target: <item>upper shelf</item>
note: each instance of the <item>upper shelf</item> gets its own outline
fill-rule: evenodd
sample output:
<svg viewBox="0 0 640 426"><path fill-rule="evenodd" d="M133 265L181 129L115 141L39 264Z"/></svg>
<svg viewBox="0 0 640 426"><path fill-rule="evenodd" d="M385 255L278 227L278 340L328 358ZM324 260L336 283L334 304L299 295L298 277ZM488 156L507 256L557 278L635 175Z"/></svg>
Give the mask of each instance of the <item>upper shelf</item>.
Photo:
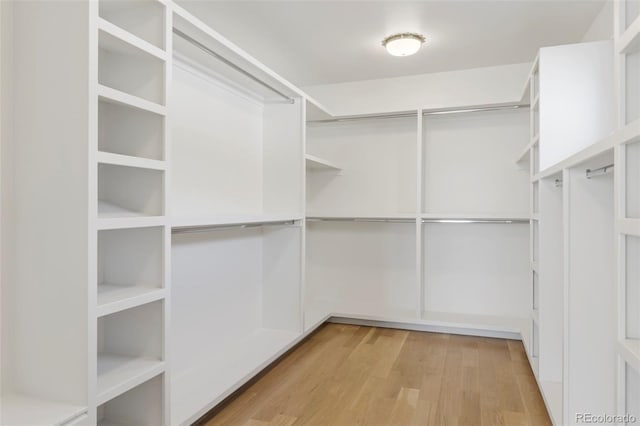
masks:
<svg viewBox="0 0 640 426"><path fill-rule="evenodd" d="M326 160L316 156L308 154L305 155L306 163L306 168L309 170L333 170L338 171L342 169L340 167Z"/></svg>
<svg viewBox="0 0 640 426"><path fill-rule="evenodd" d="M634 53L640 51L640 15L634 21L624 32L618 39L616 42L616 49L618 53L625 54L629 54Z"/></svg>

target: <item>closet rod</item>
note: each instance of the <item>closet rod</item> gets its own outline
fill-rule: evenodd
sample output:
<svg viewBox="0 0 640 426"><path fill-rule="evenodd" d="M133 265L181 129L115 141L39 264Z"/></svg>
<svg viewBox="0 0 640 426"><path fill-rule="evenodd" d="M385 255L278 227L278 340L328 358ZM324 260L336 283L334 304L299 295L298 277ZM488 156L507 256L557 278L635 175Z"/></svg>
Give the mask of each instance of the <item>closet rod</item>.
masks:
<svg viewBox="0 0 640 426"><path fill-rule="evenodd" d="M288 220L284 221L243 223L233 224L224 224L182 227L176 228L172 228L172 234L178 234L195 233L212 231L217 230L224 230L240 228L241 229L269 226L295 225L295 220Z"/></svg>
<svg viewBox="0 0 640 426"><path fill-rule="evenodd" d="M174 27L172 32L210 55L257 83L280 96L288 102L290 103L294 103L294 99L275 88L232 62L180 30Z"/></svg>
<svg viewBox="0 0 640 426"><path fill-rule="evenodd" d="M506 224L525 223L529 223L529 219L423 219L421 223L435 223L458 224Z"/></svg>
<svg viewBox="0 0 640 426"><path fill-rule="evenodd" d="M398 118L417 117L417 111L413 112L405 112L381 114L374 114L351 116L336 118L316 120L310 120L306 123L328 123L343 122L372 119L389 119ZM422 116L434 115L455 114L460 113L483 112L505 110L510 110L528 107L530 105L522 104L511 104L507 105L484 107L457 109L449 109L431 110L423 111Z"/></svg>
<svg viewBox="0 0 640 426"><path fill-rule="evenodd" d="M314 222L319 222L323 221L330 222L367 222L390 223L415 223L415 219L405 218L375 218L353 217L307 217L307 221Z"/></svg>
<svg viewBox="0 0 640 426"><path fill-rule="evenodd" d="M597 169L587 169L585 173L586 174L586 178L589 179L595 176L599 176L611 172L614 166L614 164L610 164L605 166L604 166Z"/></svg>

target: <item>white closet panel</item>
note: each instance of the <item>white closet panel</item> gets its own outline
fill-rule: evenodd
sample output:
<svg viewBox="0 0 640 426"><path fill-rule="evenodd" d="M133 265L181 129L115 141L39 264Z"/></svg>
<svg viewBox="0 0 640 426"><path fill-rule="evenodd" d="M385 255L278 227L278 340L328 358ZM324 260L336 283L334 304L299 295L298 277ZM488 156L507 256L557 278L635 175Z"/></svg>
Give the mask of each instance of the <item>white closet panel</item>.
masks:
<svg viewBox="0 0 640 426"><path fill-rule="evenodd" d="M415 223L392 223L308 222L307 233L307 292L305 296L308 303L306 310L309 314L307 326L313 324L313 320L320 318L330 312L338 314L350 314L383 318L415 318L417 305L416 295L415 256Z"/></svg>
<svg viewBox="0 0 640 426"><path fill-rule="evenodd" d="M307 153L340 165L342 170L315 171L307 177L307 210L309 216L334 215L366 215L390 216L400 213L415 213L416 207L416 119L415 117L377 120L361 120L349 122L309 125L307 129Z"/></svg>
<svg viewBox="0 0 640 426"><path fill-rule="evenodd" d="M529 276L528 251L528 226L524 224L424 224L424 310L429 311L514 317L523 317L530 307L531 303L528 280Z"/></svg>
<svg viewBox="0 0 640 426"><path fill-rule="evenodd" d="M261 103L237 92L188 66L180 63L176 60L173 69L173 81L170 113L172 117L171 128L173 142L172 163L172 215L185 217L211 216L256 215L262 213L262 177L263 173L262 156L263 107Z"/></svg>
<svg viewBox="0 0 640 426"><path fill-rule="evenodd" d="M458 114L425 116L423 125L424 177L423 211L428 213L443 214L493 214L524 217L528 215L529 203L526 189L528 182L528 173L516 165L513 161L527 144L529 127L529 114L527 109Z"/></svg>

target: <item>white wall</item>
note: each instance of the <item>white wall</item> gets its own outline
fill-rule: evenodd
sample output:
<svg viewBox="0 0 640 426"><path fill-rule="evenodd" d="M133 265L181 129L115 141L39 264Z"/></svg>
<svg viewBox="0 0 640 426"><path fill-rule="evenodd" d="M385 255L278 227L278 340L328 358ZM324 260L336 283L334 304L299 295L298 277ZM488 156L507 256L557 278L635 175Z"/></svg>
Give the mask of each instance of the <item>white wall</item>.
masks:
<svg viewBox="0 0 640 426"><path fill-rule="evenodd" d="M390 78L304 87L303 90L316 99L335 115L350 115L379 113L393 111L403 111L421 108L428 109L436 109L478 105L519 102L531 66L530 62L510 65Z"/></svg>
<svg viewBox="0 0 640 426"><path fill-rule="evenodd" d="M584 42L607 40L613 38L613 1L605 1L605 2L600 12L596 17L589 28L584 35L581 41Z"/></svg>

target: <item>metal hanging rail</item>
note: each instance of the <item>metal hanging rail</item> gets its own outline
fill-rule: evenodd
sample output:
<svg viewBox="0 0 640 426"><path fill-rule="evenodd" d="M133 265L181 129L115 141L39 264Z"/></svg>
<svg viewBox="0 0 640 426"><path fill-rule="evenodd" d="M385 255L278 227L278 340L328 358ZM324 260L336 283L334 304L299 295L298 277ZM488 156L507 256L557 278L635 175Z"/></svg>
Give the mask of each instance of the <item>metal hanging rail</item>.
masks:
<svg viewBox="0 0 640 426"><path fill-rule="evenodd" d="M427 219L422 219L422 223L434 223L457 224L506 224L529 223L529 219L472 219L474 218L466 219L443 219L431 218Z"/></svg>
<svg viewBox="0 0 640 426"><path fill-rule="evenodd" d="M372 218L360 217L307 217L307 222L366 222L389 223L415 223L415 219L411 218L378 218L370 217Z"/></svg>
<svg viewBox="0 0 640 426"><path fill-rule="evenodd" d="M614 164L610 164L605 166L604 166L597 169L586 169L585 174L587 179L591 179L593 177L603 175L608 173L611 172L614 167Z"/></svg>
<svg viewBox="0 0 640 426"><path fill-rule="evenodd" d="M278 226L295 225L295 220L283 220L285 221L261 222L242 223L232 224L221 224L178 227L172 228L172 234L182 234L206 232L220 230L236 229L253 228L267 226Z"/></svg>
<svg viewBox="0 0 640 426"><path fill-rule="evenodd" d="M185 40L222 62L231 68L278 95L290 103L294 103L294 99L260 79L224 57L190 36L178 29L174 27L172 33Z"/></svg>
<svg viewBox="0 0 640 426"><path fill-rule="evenodd" d="M382 114L372 114L340 117L336 118L316 120L310 120L306 123L315 124L343 122L374 119L389 119L415 117L417 116L417 111L410 111L406 112L402 112ZM471 108L450 109L428 110L422 112L422 116L451 114L464 113L481 112L505 110L511 110L529 107L529 105L523 104L512 104L508 105Z"/></svg>

